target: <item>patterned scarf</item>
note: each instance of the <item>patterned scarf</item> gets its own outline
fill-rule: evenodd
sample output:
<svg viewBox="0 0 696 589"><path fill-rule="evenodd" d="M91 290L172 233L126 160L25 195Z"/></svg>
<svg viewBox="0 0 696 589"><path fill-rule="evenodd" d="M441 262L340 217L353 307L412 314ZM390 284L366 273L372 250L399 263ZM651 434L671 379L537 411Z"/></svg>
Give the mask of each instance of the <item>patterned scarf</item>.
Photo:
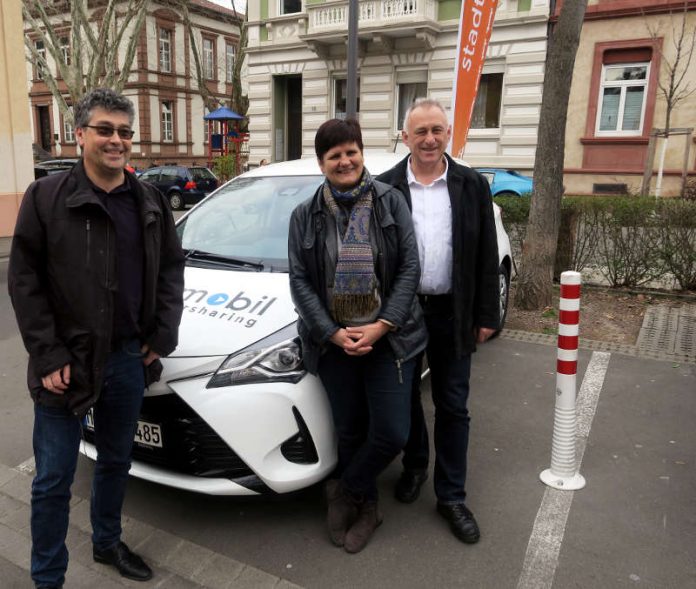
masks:
<svg viewBox="0 0 696 589"><path fill-rule="evenodd" d="M342 237L335 273L333 296L331 303L332 314L337 323L344 324L368 316L375 311L379 303L377 292L377 281L374 271L374 263L369 231L373 200L372 178L365 169L360 182L354 189L347 192L340 192L325 181L323 188L324 201L335 219L339 220L339 207L337 203L353 203L345 233Z"/></svg>

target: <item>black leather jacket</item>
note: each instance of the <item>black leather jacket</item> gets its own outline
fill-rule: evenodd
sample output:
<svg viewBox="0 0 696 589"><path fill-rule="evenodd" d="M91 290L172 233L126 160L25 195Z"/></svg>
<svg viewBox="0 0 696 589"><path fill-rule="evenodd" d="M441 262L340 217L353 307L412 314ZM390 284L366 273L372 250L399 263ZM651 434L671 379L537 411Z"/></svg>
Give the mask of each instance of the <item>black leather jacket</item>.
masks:
<svg viewBox="0 0 696 589"><path fill-rule="evenodd" d="M376 273L381 289L382 306L378 316L397 327L386 335L398 365L420 353L427 344L427 334L420 306L415 295L420 276L417 246L410 214L403 195L390 186L375 180L375 190L370 228L373 246L377 253ZM289 232L289 265L291 294L299 315L298 330L303 346L303 358L306 368L312 373L316 373L320 355L330 338L340 327L329 314L327 300L327 276L335 269L326 269L327 249L337 249L335 222L323 203L321 186L313 197L296 207L291 216Z"/></svg>
<svg viewBox="0 0 696 589"><path fill-rule="evenodd" d="M83 165L80 161L71 171L42 178L29 186L22 202L13 238L8 275L8 286L23 341L29 354L28 385L33 398L39 403L65 406L77 415L83 415L97 399L101 389L104 365L111 348L112 315L114 311L114 296L118 287L116 275L116 238L113 222L87 179ZM176 349L182 307L184 259L168 203L158 190L137 180L131 173L125 173L140 205L144 249L143 290L140 324L141 340L163 357ZM51 394L41 386L41 378L67 364L71 366L71 383L64 395Z"/></svg>

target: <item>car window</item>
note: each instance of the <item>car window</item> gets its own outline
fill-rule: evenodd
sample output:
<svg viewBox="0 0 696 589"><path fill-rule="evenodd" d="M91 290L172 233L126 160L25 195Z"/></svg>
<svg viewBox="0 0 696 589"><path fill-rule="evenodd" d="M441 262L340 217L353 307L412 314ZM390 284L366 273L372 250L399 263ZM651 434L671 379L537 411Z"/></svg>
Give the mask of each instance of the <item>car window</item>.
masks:
<svg viewBox="0 0 696 589"><path fill-rule="evenodd" d="M155 169L157 170L152 170L146 171L140 175L139 179L152 182L157 181L157 179L160 173L160 169Z"/></svg>
<svg viewBox="0 0 696 589"><path fill-rule="evenodd" d="M175 167L163 167L162 170L160 180L161 183L174 183L178 179L180 175L178 169Z"/></svg>
<svg viewBox="0 0 696 589"><path fill-rule="evenodd" d="M177 225L177 230L184 248L239 258L258 260L287 270L287 246L289 218L292 211L301 202L312 196L323 180L321 176L289 176L240 178L226 185L211 197L204 201Z"/></svg>
<svg viewBox="0 0 696 589"><path fill-rule="evenodd" d="M192 176L195 181L200 180L217 180L216 176L209 170L206 168L199 167L195 168L190 168L190 172Z"/></svg>

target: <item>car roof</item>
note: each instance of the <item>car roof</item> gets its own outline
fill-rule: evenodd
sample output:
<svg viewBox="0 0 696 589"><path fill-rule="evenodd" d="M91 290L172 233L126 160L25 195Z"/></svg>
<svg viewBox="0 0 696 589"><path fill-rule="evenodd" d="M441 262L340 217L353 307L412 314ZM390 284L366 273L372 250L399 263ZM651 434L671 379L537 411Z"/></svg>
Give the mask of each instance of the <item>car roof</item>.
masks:
<svg viewBox="0 0 696 589"><path fill-rule="evenodd" d="M263 166L259 166L242 175L244 177L292 176L322 175L318 163L316 157L309 156L300 159L280 162ZM367 150L364 153L365 165L371 175L375 176L389 169L403 159L403 154L397 154L386 152L371 152Z"/></svg>

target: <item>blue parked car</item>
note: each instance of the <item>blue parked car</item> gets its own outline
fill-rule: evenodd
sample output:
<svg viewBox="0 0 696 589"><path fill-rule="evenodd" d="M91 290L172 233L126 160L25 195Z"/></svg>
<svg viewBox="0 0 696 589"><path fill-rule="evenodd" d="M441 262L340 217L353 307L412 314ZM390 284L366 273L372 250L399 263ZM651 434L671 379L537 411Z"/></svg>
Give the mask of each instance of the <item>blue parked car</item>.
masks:
<svg viewBox="0 0 696 589"><path fill-rule="evenodd" d="M493 196L521 196L532 192L533 188L533 179L529 177L512 170L506 170L494 168L477 168L477 171L481 173L489 182Z"/></svg>

